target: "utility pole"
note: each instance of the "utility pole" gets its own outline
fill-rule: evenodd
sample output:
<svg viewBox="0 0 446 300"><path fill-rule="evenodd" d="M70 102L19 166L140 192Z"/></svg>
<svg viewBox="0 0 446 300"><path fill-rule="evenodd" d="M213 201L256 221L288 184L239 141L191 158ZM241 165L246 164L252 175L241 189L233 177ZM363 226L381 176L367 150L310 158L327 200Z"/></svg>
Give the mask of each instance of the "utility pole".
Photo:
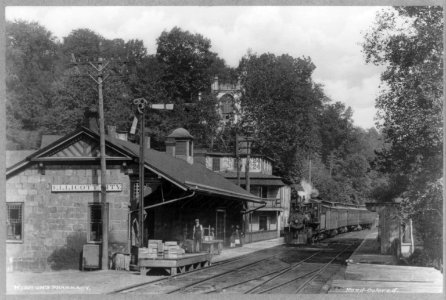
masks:
<svg viewBox="0 0 446 300"><path fill-rule="evenodd" d="M108 223L109 225L106 187L107 183L106 170L105 143L105 121L104 114L103 91L103 83L106 78L104 78L104 70L108 64L103 65L103 60L100 56L98 59L98 66L96 66L90 62L90 64L97 72L97 80L92 75L88 75L98 84L99 112L99 124L100 146L100 154L101 176L101 205L102 227L102 254L101 267L104 271L108 269ZM74 54L73 57L74 60Z"/></svg>
<svg viewBox="0 0 446 300"><path fill-rule="evenodd" d="M101 269L106 270L108 269L108 239L109 217L107 202L107 194L106 188L107 184L106 167L105 144L105 120L104 111L103 88L103 83L109 76L104 76L104 71L107 67L109 63L108 62L104 64L103 58L98 56L97 67L92 62L86 62L97 71L97 78L96 78L90 74L87 75L97 84L98 88L99 124L100 146L100 156L101 178L101 202L102 232L102 250ZM79 71L77 66L86 63L77 63L74 54L72 54L72 64L76 66L78 73ZM101 47L101 42L98 46Z"/></svg>
<svg viewBox="0 0 446 300"><path fill-rule="evenodd" d="M145 150L146 146L145 143L145 109L148 108L159 110L173 110L173 104L149 104L147 100L143 98L138 98L133 101L134 105L136 105L139 114L140 128L140 143L139 166L139 229L140 227L139 234L140 247L143 247L145 245L144 222L144 205L145 173Z"/></svg>
<svg viewBox="0 0 446 300"><path fill-rule="evenodd" d="M103 84L103 71L102 58L99 58L97 72L98 70L98 79L99 109L100 148L101 180L101 188L102 220L102 270L108 269L108 214L108 210L106 198L106 186L107 182L106 173L105 141L105 124L104 115L102 86Z"/></svg>

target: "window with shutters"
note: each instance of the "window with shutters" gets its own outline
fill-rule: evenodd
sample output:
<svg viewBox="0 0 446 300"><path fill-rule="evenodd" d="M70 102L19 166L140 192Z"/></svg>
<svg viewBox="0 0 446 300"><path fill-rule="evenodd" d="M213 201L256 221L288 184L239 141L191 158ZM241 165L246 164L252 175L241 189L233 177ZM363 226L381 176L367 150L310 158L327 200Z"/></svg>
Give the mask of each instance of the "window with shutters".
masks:
<svg viewBox="0 0 446 300"><path fill-rule="evenodd" d="M90 203L89 206L89 216L88 237L88 241L91 242L101 242L102 240L102 204L96 203ZM108 207L108 202L107 205Z"/></svg>
<svg viewBox="0 0 446 300"><path fill-rule="evenodd" d="M19 242L23 241L23 203L6 203L7 207L7 241Z"/></svg>

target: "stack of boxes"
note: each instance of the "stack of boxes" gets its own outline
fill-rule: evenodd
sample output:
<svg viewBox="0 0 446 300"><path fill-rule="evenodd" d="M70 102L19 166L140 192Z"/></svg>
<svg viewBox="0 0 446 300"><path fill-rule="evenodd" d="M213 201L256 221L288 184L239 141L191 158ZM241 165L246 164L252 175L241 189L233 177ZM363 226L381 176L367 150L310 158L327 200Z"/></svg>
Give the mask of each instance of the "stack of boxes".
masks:
<svg viewBox="0 0 446 300"><path fill-rule="evenodd" d="M178 246L177 243L178 242L165 242L164 245L164 258L169 259L173 259L178 258L183 256L185 252L185 250Z"/></svg>
<svg viewBox="0 0 446 300"><path fill-rule="evenodd" d="M179 258L183 256L186 251L178 245L176 241L162 243L162 240L148 240L148 248L139 248L138 258L153 259L172 259Z"/></svg>

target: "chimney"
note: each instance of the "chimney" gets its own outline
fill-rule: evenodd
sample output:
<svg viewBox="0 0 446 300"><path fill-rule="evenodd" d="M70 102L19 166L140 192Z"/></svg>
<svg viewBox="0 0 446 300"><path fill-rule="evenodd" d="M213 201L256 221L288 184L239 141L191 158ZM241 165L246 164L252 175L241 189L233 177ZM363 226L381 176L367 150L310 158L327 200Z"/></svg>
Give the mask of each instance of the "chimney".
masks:
<svg viewBox="0 0 446 300"><path fill-rule="evenodd" d="M205 166L206 166L206 158L207 150L205 149L194 149L194 163L199 163Z"/></svg>
<svg viewBox="0 0 446 300"><path fill-rule="evenodd" d="M107 126L107 131L109 136L115 138L117 138L116 126L108 125Z"/></svg>
<svg viewBox="0 0 446 300"><path fill-rule="evenodd" d="M182 159L186 161L190 164L193 164L194 159L193 158L194 153L193 152L193 137L185 128L179 128L174 130L171 134L168 135L165 143L166 145L166 152L175 157Z"/></svg>
<svg viewBox="0 0 446 300"><path fill-rule="evenodd" d="M89 107L85 109L84 118L84 123L86 127L93 131L99 132L99 128L98 119L99 118L97 109L94 107Z"/></svg>
<svg viewBox="0 0 446 300"><path fill-rule="evenodd" d="M116 131L116 138L121 140L128 141L128 133L127 131L117 130Z"/></svg>

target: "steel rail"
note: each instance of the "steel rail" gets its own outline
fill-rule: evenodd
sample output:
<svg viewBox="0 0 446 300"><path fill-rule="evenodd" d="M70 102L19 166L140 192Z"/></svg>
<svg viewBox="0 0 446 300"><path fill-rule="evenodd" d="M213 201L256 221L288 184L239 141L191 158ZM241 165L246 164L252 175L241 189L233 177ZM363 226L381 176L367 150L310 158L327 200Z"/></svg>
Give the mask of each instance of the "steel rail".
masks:
<svg viewBox="0 0 446 300"><path fill-rule="evenodd" d="M167 294L172 294L176 292L183 291L187 289L200 284L207 281L224 276L230 273L237 272L239 271L268 260L270 260L274 258L279 255L274 256L262 259L256 261L243 266L240 268L229 270L219 274L217 274L195 282L179 288L177 288L166 293Z"/></svg>
<svg viewBox="0 0 446 300"><path fill-rule="evenodd" d="M278 288L302 278L306 277L312 274L317 272L318 273L314 275L308 280L299 288L301 288L314 279L315 275L316 276L332 263L332 262L349 248L352 246L350 245L349 245L340 252L327 263L323 266L322 267L315 270L310 271L304 274L287 281L278 285L265 290L263 290L258 294L262 294L267 292ZM297 294L300 290L300 289L296 291Z"/></svg>
<svg viewBox="0 0 446 300"><path fill-rule="evenodd" d="M272 274L276 274L275 276L256 286L247 291L243 293L246 294L257 288L262 285L273 280L274 279L287 272L298 267L301 264L307 260L318 254L322 252L323 251L320 251L306 258L291 266L286 267L281 270L278 270L261 275L254 278L250 278L250 279L223 287L219 290L229 288L243 284L252 281L268 276ZM209 291L204 294L216 293L218 291L216 290L212 290L214 291Z"/></svg>
<svg viewBox="0 0 446 300"><path fill-rule="evenodd" d="M332 259L331 259L329 263L328 263L324 266L321 268L306 281L295 291L296 295L298 293L310 282L324 270L337 258L342 254L349 248L352 246L347 246L342 252L337 255Z"/></svg>
<svg viewBox="0 0 446 300"><path fill-rule="evenodd" d="M218 289L215 289L211 291L205 292L205 294L209 294L218 292L218 290L222 290L236 286L252 281L263 277L268 276L275 273L280 272L280 270L276 270L276 271L271 272L263 275L240 282L226 286L217 290Z"/></svg>
<svg viewBox="0 0 446 300"><path fill-rule="evenodd" d="M116 294L120 293L140 287L141 287L162 281L164 281L175 278L182 277L189 275L189 274L201 271L212 269L217 267L235 262L246 259L250 255L253 253L248 253L250 254L245 254L241 256L224 260L214 263L206 268L193 270L185 273L178 274L173 276L169 276L142 283L140 283L132 285L119 289L112 291L106 294Z"/></svg>
<svg viewBox="0 0 446 300"><path fill-rule="evenodd" d="M288 272L294 270L303 263L313 257L322 252L322 250L302 260L290 267L286 268L282 271L276 275L269 279L264 282L261 283L247 291L244 292L244 294L248 294L262 286L278 277L279 277Z"/></svg>

